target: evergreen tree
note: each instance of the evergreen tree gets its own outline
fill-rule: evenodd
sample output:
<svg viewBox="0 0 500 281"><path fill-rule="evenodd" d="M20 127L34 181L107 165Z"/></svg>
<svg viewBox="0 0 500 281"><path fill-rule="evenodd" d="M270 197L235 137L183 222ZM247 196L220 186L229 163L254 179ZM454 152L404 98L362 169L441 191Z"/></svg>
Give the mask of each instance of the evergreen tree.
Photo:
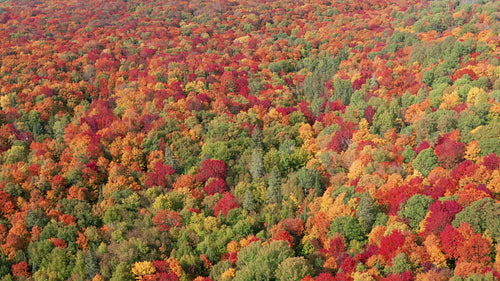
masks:
<svg viewBox="0 0 500 281"><path fill-rule="evenodd" d="M274 203L281 204L282 197L281 190L281 179L278 172L276 168L275 169L274 167L269 176L267 193L266 195L266 199L268 203Z"/></svg>
<svg viewBox="0 0 500 281"><path fill-rule="evenodd" d="M376 212L373 199L367 190L360 198L360 202L357 210L356 215L360 224L362 228L365 233L369 233L371 230L376 217Z"/></svg>
<svg viewBox="0 0 500 281"><path fill-rule="evenodd" d="M260 178L264 175L265 170L264 169L264 165L262 155L260 150L256 149L254 149L252 155L251 165L250 170L251 175L254 180Z"/></svg>
<svg viewBox="0 0 500 281"><path fill-rule="evenodd" d="M244 194L243 208L251 212L255 210L255 201L251 192L250 189L247 189L245 195Z"/></svg>
<svg viewBox="0 0 500 281"><path fill-rule="evenodd" d="M166 145L165 148L165 164L170 165L173 169L177 170L178 168L178 164L174 154L171 149L169 145Z"/></svg>

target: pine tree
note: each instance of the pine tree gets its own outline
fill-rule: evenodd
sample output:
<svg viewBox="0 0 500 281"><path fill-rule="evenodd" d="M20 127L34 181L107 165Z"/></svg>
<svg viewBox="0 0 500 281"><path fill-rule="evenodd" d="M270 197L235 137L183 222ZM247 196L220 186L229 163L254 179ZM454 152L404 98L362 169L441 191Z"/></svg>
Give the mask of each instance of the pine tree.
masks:
<svg viewBox="0 0 500 281"><path fill-rule="evenodd" d="M281 179L278 172L276 168L275 169L274 167L269 176L267 193L266 195L266 199L268 203L274 203L281 204L282 197L281 190Z"/></svg>
<svg viewBox="0 0 500 281"><path fill-rule="evenodd" d="M178 168L178 163L173 152L172 151L169 145L166 145L165 148L165 164L169 165L175 170L179 169Z"/></svg>
<svg viewBox="0 0 500 281"><path fill-rule="evenodd" d="M251 191L249 190L251 189L247 189L245 195L244 194L243 208L251 212L255 210L255 202Z"/></svg>
<svg viewBox="0 0 500 281"><path fill-rule="evenodd" d="M263 138L262 131L260 130L259 125L256 125L253 130L252 135L253 147L258 149L261 148L262 148L262 144Z"/></svg>
<svg viewBox="0 0 500 281"><path fill-rule="evenodd" d="M251 175L254 180L260 178L264 175L265 170L264 169L264 165L262 157L261 151L257 149L254 149L252 155L251 165L250 170Z"/></svg>
<svg viewBox="0 0 500 281"><path fill-rule="evenodd" d="M365 233L369 233L376 218L376 214L375 210L374 201L368 191L366 191L362 196L361 194L359 206L356 213L357 216L360 224L362 228Z"/></svg>

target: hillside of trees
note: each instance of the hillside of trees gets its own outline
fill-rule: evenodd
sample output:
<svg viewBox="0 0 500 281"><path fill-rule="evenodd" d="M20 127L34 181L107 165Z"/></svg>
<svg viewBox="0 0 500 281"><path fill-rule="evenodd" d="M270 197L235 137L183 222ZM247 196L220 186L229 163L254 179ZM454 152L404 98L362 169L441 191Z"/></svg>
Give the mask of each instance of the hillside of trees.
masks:
<svg viewBox="0 0 500 281"><path fill-rule="evenodd" d="M138 1L116 0L0 0L0 281L50 280L231 281L424 280L500 280L500 1L354 0L150 0Z"/></svg>

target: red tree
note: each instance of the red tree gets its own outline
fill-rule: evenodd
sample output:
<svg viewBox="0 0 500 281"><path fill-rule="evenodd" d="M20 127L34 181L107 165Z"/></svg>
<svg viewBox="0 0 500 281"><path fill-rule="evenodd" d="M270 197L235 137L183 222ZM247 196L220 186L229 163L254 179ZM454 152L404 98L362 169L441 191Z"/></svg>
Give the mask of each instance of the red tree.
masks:
<svg viewBox="0 0 500 281"><path fill-rule="evenodd" d="M225 192L222 197L216 205L214 209L214 216L218 216L222 211L222 213L225 217L231 209L235 208L239 208L241 206L236 202L236 198L231 193L227 192Z"/></svg>

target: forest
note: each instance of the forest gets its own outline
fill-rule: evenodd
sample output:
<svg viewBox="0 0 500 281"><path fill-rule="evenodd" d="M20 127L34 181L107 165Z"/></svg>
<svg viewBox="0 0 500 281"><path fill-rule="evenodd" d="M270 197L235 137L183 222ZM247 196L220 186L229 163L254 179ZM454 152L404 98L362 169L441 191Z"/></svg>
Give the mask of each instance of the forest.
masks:
<svg viewBox="0 0 500 281"><path fill-rule="evenodd" d="M500 280L500 1L356 0L143 0L3 0L0 9L0 281L104 281L220 281L347 281L442 281Z"/></svg>

